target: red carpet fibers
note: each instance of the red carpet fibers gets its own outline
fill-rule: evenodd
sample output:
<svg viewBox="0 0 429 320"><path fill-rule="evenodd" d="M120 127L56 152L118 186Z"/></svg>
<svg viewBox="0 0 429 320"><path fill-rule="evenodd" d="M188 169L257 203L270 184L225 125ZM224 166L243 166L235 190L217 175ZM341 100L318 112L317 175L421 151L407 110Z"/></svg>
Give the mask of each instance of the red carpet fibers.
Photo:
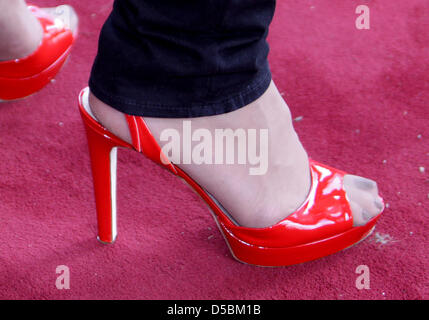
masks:
<svg viewBox="0 0 429 320"><path fill-rule="evenodd" d="M0 105L0 143L2 154L0 168L0 298L5 299L351 299L429 299L427 234L429 179L429 132L428 128L429 74L429 3L423 0L393 1L291 0L279 1L269 39L272 47L270 57L274 80L297 118L296 129L311 156L326 163L376 180L389 206L371 236L358 246L320 260L292 267L263 268L244 265L233 260L204 203L178 179L131 151L119 152L119 235L116 244L105 247L96 241L95 210L87 147L76 104L77 93L86 83L96 49L99 30L110 10L112 1L98 0L91 1L69 0L81 17L80 37L67 64L54 82L38 94L24 100ZM355 8L360 4L368 4L371 10L371 30L357 30ZM70 267L70 290L58 290L55 285L57 265ZM358 265L368 265L370 272L370 290L358 290L355 285ZM58 4L55 0L33 1L41 6Z"/></svg>

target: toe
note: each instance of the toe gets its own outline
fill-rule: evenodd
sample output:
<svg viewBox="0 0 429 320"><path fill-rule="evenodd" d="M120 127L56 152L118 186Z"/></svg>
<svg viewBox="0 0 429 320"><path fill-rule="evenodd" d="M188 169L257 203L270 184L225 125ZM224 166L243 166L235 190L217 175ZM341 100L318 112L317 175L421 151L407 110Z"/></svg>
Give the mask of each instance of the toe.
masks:
<svg viewBox="0 0 429 320"><path fill-rule="evenodd" d="M43 8L43 11L47 12L50 16L54 17L55 21L62 24L64 27L71 30L73 34L76 34L78 26L78 17L75 11L72 6L66 5L60 5L60 6L48 8Z"/></svg>
<svg viewBox="0 0 429 320"><path fill-rule="evenodd" d="M350 200L349 203L350 203L350 207L352 211L353 219L353 226L361 226L366 224L369 220L367 212L357 203L354 201Z"/></svg>
<svg viewBox="0 0 429 320"><path fill-rule="evenodd" d="M366 224L370 220L379 214L380 214L383 208L383 200L379 197L377 185L375 181L357 176L347 175L344 179L344 188L349 199L353 217L353 226L360 226Z"/></svg>
<svg viewBox="0 0 429 320"><path fill-rule="evenodd" d="M377 195L378 193L378 188L377 183L373 180L359 176L353 175L346 175L344 178L344 182L349 185L361 190L370 192Z"/></svg>
<svg viewBox="0 0 429 320"><path fill-rule="evenodd" d="M369 193L358 189L352 189L347 193L350 200L354 204L351 208L354 222L354 226L364 225L365 224L374 217L381 213L382 208L382 204L378 202L379 200Z"/></svg>

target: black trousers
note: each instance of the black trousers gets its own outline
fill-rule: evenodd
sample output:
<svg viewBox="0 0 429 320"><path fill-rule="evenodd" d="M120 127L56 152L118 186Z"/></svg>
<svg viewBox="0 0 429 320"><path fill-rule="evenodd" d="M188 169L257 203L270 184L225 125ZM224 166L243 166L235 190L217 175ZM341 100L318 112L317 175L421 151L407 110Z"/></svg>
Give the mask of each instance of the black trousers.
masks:
<svg viewBox="0 0 429 320"><path fill-rule="evenodd" d="M267 59L269 49L266 39L275 8L275 0L116 0L112 12L103 27L100 35L98 52L92 70L89 83L91 91L97 98L124 113L141 116L175 118L208 116L230 112L246 105L260 97L267 89L272 79Z"/></svg>

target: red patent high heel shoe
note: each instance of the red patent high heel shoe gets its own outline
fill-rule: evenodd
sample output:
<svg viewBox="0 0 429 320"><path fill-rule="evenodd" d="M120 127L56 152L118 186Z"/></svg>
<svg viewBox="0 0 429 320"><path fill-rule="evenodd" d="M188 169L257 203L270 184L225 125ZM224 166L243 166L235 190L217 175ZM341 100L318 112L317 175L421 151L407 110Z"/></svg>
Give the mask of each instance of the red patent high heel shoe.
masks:
<svg viewBox="0 0 429 320"><path fill-rule="evenodd" d="M41 9L35 6L29 6L28 8L39 21L43 29L43 37L40 45L34 53L24 58L0 62L0 100L6 101L23 98L37 92L50 82L58 72L66 60L76 36L72 31L64 27L58 20L51 17Z"/></svg>
<svg viewBox="0 0 429 320"><path fill-rule="evenodd" d="M372 231L379 216L374 217L365 226L353 227L353 218L343 185L344 172L310 160L312 186L306 200L299 209L275 225L265 228L248 228L237 225L230 219L229 215L215 199L178 167L168 161L142 118L128 115L127 119L133 141L132 145L115 136L97 122L91 113L88 101L89 89L85 88L79 96L79 108L86 129L91 160L98 220L99 240L105 243L113 243L117 235L116 222L116 167L117 147L131 148L141 153L183 179L198 193L211 209L213 216L233 255L239 261L251 264L265 266L285 266L305 262L328 255L346 248L362 240Z"/></svg>

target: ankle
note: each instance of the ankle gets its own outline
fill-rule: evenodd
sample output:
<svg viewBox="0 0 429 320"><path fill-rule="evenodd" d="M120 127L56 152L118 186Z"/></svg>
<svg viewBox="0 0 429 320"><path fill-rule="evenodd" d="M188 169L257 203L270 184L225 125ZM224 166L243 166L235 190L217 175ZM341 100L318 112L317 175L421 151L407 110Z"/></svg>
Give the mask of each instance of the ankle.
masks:
<svg viewBox="0 0 429 320"><path fill-rule="evenodd" d="M100 123L108 130L123 140L129 143L132 143L132 139L129 131L128 124L125 117L125 114L111 107L100 100L96 96L90 92L89 97L89 102L90 108L92 112L96 119Z"/></svg>

